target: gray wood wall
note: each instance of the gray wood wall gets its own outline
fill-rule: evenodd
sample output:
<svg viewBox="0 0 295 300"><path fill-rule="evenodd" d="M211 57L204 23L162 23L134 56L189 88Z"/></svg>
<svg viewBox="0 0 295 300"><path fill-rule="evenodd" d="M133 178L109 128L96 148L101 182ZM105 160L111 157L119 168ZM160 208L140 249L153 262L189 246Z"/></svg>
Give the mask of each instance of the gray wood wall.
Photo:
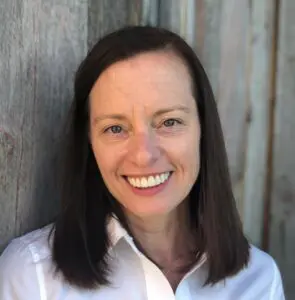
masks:
<svg viewBox="0 0 295 300"><path fill-rule="evenodd" d="M203 62L211 80L217 100L225 136L233 185L245 232L253 243L271 253L277 261L282 272L288 299L295 299L295 281L292 275L295 265L295 175L294 155L295 151L295 122L293 116L295 110L295 0L262 0L258 1L238 0L89 0L1 0L0 5L0 113L0 252L12 238L50 222L58 208L57 190L58 184L55 174L57 170L58 143L66 112L71 101L73 77L77 65L97 39L106 33L127 24L153 24L172 29L184 37L194 48Z"/></svg>

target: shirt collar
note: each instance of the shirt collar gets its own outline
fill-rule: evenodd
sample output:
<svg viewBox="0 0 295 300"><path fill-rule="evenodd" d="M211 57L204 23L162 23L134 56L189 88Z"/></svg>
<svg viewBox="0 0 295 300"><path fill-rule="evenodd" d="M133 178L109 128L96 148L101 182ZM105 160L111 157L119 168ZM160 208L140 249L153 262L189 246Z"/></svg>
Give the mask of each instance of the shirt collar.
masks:
<svg viewBox="0 0 295 300"><path fill-rule="evenodd" d="M109 221L108 227L110 242L111 243L110 247L111 249L116 246L116 245L121 239L125 239L130 245L136 253L142 255L135 245L133 241L133 239L128 233L122 226L116 216L112 216ZM205 252L201 257L198 262L194 267L193 270L200 267L204 264L207 259L207 256Z"/></svg>
<svg viewBox="0 0 295 300"><path fill-rule="evenodd" d="M123 228L118 219L116 216L112 216L109 221L108 226L109 239L110 239L111 248L116 246L116 245L122 238L126 238L126 240L132 239L131 237L125 229Z"/></svg>

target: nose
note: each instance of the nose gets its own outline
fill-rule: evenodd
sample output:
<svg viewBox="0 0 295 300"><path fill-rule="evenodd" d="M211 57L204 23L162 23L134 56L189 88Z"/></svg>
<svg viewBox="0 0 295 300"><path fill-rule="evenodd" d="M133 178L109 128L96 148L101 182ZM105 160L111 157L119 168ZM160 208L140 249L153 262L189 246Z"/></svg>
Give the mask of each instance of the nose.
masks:
<svg viewBox="0 0 295 300"><path fill-rule="evenodd" d="M156 162L160 155L159 147L158 147L156 139L152 133L145 132L143 133L137 133L132 136L130 140L129 157L130 161L135 165L142 168L151 166Z"/></svg>

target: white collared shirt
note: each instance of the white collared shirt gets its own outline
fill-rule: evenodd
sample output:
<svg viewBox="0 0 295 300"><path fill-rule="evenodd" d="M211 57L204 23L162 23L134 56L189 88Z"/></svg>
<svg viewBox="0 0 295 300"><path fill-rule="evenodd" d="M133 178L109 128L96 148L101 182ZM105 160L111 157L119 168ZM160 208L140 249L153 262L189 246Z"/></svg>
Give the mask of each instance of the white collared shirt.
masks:
<svg viewBox="0 0 295 300"><path fill-rule="evenodd" d="M174 293L168 281L159 268L141 253L134 244L132 239L115 219L110 223L111 242L113 246L109 249L110 263L112 270L111 285L102 287L96 290L90 291L81 290L65 283L60 276L54 276L54 270L48 237L52 225L39 229L12 241L0 258L0 300L139 300L206 300L210 299L227 300L285 300L280 273L273 259L267 254L252 246L250 253L250 261L248 267L240 272L235 276L227 279L213 286L203 286L206 275L206 260L205 256L184 276Z"/></svg>

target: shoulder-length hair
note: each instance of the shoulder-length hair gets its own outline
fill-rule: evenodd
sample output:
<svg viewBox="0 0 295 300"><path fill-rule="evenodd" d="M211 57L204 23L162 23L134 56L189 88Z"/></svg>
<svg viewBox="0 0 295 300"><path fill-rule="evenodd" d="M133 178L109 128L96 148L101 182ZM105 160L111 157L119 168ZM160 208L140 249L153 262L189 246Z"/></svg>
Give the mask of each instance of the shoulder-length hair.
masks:
<svg viewBox="0 0 295 300"><path fill-rule="evenodd" d="M64 137L67 143L64 160L65 164L65 170L62 183L62 207L61 212L55 223L53 243L53 259L57 272L61 272L66 281L73 285L84 288L95 288L109 283L108 250L110 245L107 228L108 220L112 214L116 214L120 221L124 224L124 216L118 204L106 187L104 183L93 154L89 139L89 94L94 84L103 71L116 62L130 58L144 52L153 51L171 51L183 60L189 69L193 85L193 91L198 110L201 129L200 152L201 161L199 175L189 195L189 209L193 221L198 248L197 260L205 253L207 257L208 275L205 284L214 284L230 276L234 275L247 265L249 258L249 244L243 233L231 186L224 141L216 104L208 78L198 58L192 49L181 37L167 30L148 26L132 26L123 28L106 36L96 43L78 68L75 79L74 96L67 131Z"/></svg>

